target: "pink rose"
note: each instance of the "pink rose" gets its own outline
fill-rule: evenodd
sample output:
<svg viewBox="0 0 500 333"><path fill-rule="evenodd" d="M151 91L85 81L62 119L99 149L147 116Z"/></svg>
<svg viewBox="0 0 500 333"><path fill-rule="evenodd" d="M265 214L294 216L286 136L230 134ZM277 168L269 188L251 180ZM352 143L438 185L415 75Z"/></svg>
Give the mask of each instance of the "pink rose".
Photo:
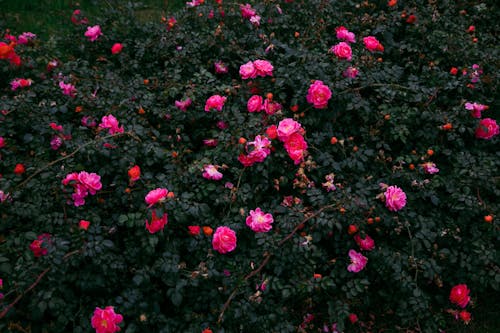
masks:
<svg viewBox="0 0 500 333"><path fill-rule="evenodd" d="M341 26L337 28L336 29L336 35L337 39L339 39L345 41L349 43L355 43L355 37L354 33L348 31L345 27Z"/></svg>
<svg viewBox="0 0 500 333"><path fill-rule="evenodd" d="M247 110L252 113L253 112L259 112L262 110L263 106L263 99L261 96L257 95L254 95L250 97L247 103Z"/></svg>
<svg viewBox="0 0 500 333"><path fill-rule="evenodd" d="M79 223L79 228L83 230L88 230L88 229L90 225L90 221L84 220L80 220Z"/></svg>
<svg viewBox="0 0 500 333"><path fill-rule="evenodd" d="M75 97L76 95L76 89L74 85L67 83L69 84L65 84L62 80L60 83L59 81L59 86L62 90L64 95L70 96L71 97Z"/></svg>
<svg viewBox="0 0 500 333"><path fill-rule="evenodd" d="M359 70L355 67L350 66L343 72L343 76L349 78L354 78L358 76Z"/></svg>
<svg viewBox="0 0 500 333"><path fill-rule="evenodd" d="M330 50L330 52L334 53L337 57L339 59L351 60L352 58L352 51L350 45L345 42L341 42L338 44L333 46Z"/></svg>
<svg viewBox="0 0 500 333"><path fill-rule="evenodd" d="M279 122L277 130L277 134L280 141L285 142L288 138L288 137L297 132L301 130L301 124L291 118L286 118Z"/></svg>
<svg viewBox="0 0 500 333"><path fill-rule="evenodd" d="M219 74L223 74L228 73L228 68L222 61L218 61L214 63L215 71L215 72Z"/></svg>
<svg viewBox="0 0 500 333"><path fill-rule="evenodd" d="M153 209L152 214L151 223L147 220L145 221L146 225L146 229L152 234L164 229L165 226L168 222L168 214L164 213L162 217L157 216L155 211Z"/></svg>
<svg viewBox="0 0 500 333"><path fill-rule="evenodd" d="M263 60L254 60L253 64L257 72L257 75L262 77L269 76L273 76L273 67L269 61Z"/></svg>
<svg viewBox="0 0 500 333"><path fill-rule="evenodd" d="M478 126L476 129L475 134L476 138L486 139L490 139L499 134L499 127L495 120L490 118L485 118L481 120L480 121Z"/></svg>
<svg viewBox="0 0 500 333"><path fill-rule="evenodd" d="M381 51L384 49L381 43L373 36L369 36L364 38L363 37L363 41L365 46L370 52Z"/></svg>
<svg viewBox="0 0 500 333"><path fill-rule="evenodd" d="M217 251L222 254L224 254L233 251L236 247L237 239L235 231L225 226L221 226L223 227L218 227L213 235L212 243L213 249Z"/></svg>
<svg viewBox="0 0 500 333"><path fill-rule="evenodd" d="M148 205L149 208L159 202L161 202L165 200L169 192L166 188L158 188L154 190L152 190L146 195L145 200L145 201Z"/></svg>
<svg viewBox="0 0 500 333"><path fill-rule="evenodd" d="M465 109L471 111L471 116L475 118L481 118L482 114L482 111L487 110L489 107L486 105L476 103L472 103L469 102L465 103Z"/></svg>
<svg viewBox="0 0 500 333"><path fill-rule="evenodd" d="M119 127L119 123L117 119L112 115L106 115L108 116L103 116L101 120L101 124L99 124L99 128L105 129L109 129L109 134L112 135L117 133L121 133L125 132L123 126Z"/></svg>
<svg viewBox="0 0 500 333"><path fill-rule="evenodd" d="M364 239L358 234L357 233L354 237L355 242L357 243L361 250L369 251L373 250L375 246L375 242L374 241L370 236L367 235L366 234Z"/></svg>
<svg viewBox="0 0 500 333"><path fill-rule="evenodd" d="M121 52L123 48L123 45L120 43L116 43L112 46L111 51L112 54L117 54Z"/></svg>
<svg viewBox="0 0 500 333"><path fill-rule="evenodd" d="M244 5L240 5L240 11L243 18L245 18L249 19L254 16L256 15L256 11L253 9L252 8L250 4L246 4Z"/></svg>
<svg viewBox="0 0 500 333"><path fill-rule="evenodd" d="M2 137L0 137L0 148L6 147L5 146L5 139Z"/></svg>
<svg viewBox="0 0 500 333"><path fill-rule="evenodd" d="M247 79L252 78L252 79L257 77L257 71L252 61L250 61L245 64L241 65L240 68L239 73L242 79Z"/></svg>
<svg viewBox="0 0 500 333"><path fill-rule="evenodd" d="M100 181L101 177L98 174L94 173L89 173L85 171L83 171L78 174L78 181L87 188L87 189L92 195L96 194L96 192L102 188L102 184Z"/></svg>
<svg viewBox="0 0 500 333"><path fill-rule="evenodd" d="M120 327L118 326L123 320L123 316L119 314L115 313L113 306L108 306L104 309L102 309L97 306L91 319L91 323L92 327L96 330L96 333L114 333L120 331Z"/></svg>
<svg viewBox="0 0 500 333"><path fill-rule="evenodd" d="M294 133L288 137L288 139L284 142L284 146L289 156L294 162L294 164L298 164L304 160L305 154L308 147L307 143L303 137L300 133Z"/></svg>
<svg viewBox="0 0 500 333"><path fill-rule="evenodd" d="M187 100L180 101L176 100L175 102L175 106L179 109L185 112L190 105L192 104L192 100L189 98L185 99Z"/></svg>
<svg viewBox="0 0 500 333"><path fill-rule="evenodd" d="M223 175L223 174L218 171L216 166L209 164L211 165L206 165L204 166L204 170L202 176L206 179L214 180L218 180L222 179Z"/></svg>
<svg viewBox="0 0 500 333"><path fill-rule="evenodd" d="M466 284L458 284L460 285L456 285L451 289L449 298L451 302L457 305L462 308L466 307L470 300L470 296L469 295L470 291L467 286Z"/></svg>
<svg viewBox="0 0 500 333"><path fill-rule="evenodd" d="M355 250L351 249L348 253L349 256L351 261L350 265L348 265L348 271L351 272L357 273L364 269L367 263L368 259L360 253L356 252Z"/></svg>
<svg viewBox="0 0 500 333"><path fill-rule="evenodd" d="M93 42L98 39L98 37L102 35L101 29L99 25L96 25L92 27L87 27L87 30L84 35L89 39L89 41Z"/></svg>
<svg viewBox="0 0 500 333"><path fill-rule="evenodd" d="M260 208L256 208L255 210L250 210L249 216L246 219L246 225L250 227L253 231L258 233L261 232L267 232L271 230L272 224L274 221L273 217L270 213L266 213L262 212Z"/></svg>
<svg viewBox="0 0 500 333"><path fill-rule="evenodd" d="M264 101L263 108L266 114L271 115L275 114L278 111L282 109L282 105L280 103L272 101L272 100L267 99Z"/></svg>
<svg viewBox="0 0 500 333"><path fill-rule="evenodd" d="M219 95L213 95L207 99L205 106L205 111L208 112L214 109L218 111L222 111L222 109L227 98Z"/></svg>
<svg viewBox="0 0 500 333"><path fill-rule="evenodd" d="M398 211L402 209L406 204L406 195L404 191L400 188L396 186L389 186L384 193L385 199L385 204L387 208L391 211Z"/></svg>
<svg viewBox="0 0 500 333"><path fill-rule="evenodd" d="M422 164L422 167L425 173L430 174L434 174L439 172L439 169L437 168L435 163L431 162L427 162Z"/></svg>
<svg viewBox="0 0 500 333"><path fill-rule="evenodd" d="M313 107L319 109L323 109L327 107L328 101L331 97L332 94L328 86L324 85L322 81L317 80L309 86L307 97L306 95L307 102L313 104Z"/></svg>
<svg viewBox="0 0 500 333"><path fill-rule="evenodd" d="M200 226L188 226L188 231L191 236L198 236L200 234L201 230Z"/></svg>

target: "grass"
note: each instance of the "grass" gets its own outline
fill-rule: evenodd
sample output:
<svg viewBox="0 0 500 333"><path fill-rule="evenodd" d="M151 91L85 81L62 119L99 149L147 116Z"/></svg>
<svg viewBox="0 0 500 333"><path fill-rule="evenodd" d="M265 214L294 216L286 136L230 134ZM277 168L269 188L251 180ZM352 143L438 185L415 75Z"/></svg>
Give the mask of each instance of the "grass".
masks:
<svg viewBox="0 0 500 333"><path fill-rule="evenodd" d="M64 33L65 29L70 25L70 18L73 10L79 8L89 18L100 13L102 8L106 6L114 6L119 4L123 4L127 1L113 0L83 0L79 1L67 0L0 0L0 33L9 28L16 35L26 31L32 32L43 38L55 33ZM181 0L140 0L132 1L138 5L135 12L138 19L145 22L158 19L160 15L173 12L181 8L185 5L185 1Z"/></svg>

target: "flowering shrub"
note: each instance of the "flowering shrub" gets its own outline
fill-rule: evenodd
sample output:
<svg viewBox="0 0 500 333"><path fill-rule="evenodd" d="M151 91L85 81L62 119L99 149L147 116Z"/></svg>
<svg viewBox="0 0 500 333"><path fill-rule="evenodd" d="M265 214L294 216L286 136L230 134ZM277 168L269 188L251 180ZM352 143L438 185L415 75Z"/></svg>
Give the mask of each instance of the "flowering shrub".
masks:
<svg viewBox="0 0 500 333"><path fill-rule="evenodd" d="M479 323L482 308L492 308L500 287L500 270L498 266L499 156L497 41L493 1L251 1L243 3L204 0L187 2L183 10L144 24L133 16L135 5L117 1L99 17L68 8L67 15L73 34L44 40L22 32L3 32L0 42L0 285L0 330L55 332L258 332L439 332Z"/></svg>

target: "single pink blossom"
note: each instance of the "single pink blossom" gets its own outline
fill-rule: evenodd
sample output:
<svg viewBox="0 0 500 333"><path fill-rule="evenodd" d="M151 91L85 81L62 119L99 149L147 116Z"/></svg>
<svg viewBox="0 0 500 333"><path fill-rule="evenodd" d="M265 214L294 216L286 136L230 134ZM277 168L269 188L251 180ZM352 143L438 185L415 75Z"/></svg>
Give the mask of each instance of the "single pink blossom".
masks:
<svg viewBox="0 0 500 333"><path fill-rule="evenodd" d="M398 211L402 209L406 204L407 197L406 196L405 192L400 188L396 186L389 186L384 193L385 199L385 204L387 208L391 211Z"/></svg>
<svg viewBox="0 0 500 333"><path fill-rule="evenodd" d="M250 61L240 66L239 73L242 79L247 79L252 78L252 79L257 77L257 71L252 61Z"/></svg>
<svg viewBox="0 0 500 333"><path fill-rule="evenodd" d="M273 76L273 70L274 68L270 62L266 60L256 60L252 62L257 72L257 76L265 77L266 76Z"/></svg>
<svg viewBox="0 0 500 333"><path fill-rule="evenodd" d="M369 235L365 235L365 236L366 237L362 238L359 233L354 236L355 243L356 242L357 243L361 250L370 251L372 251L373 250L375 246L375 242L374 241Z"/></svg>
<svg viewBox="0 0 500 333"><path fill-rule="evenodd" d="M109 134L114 135L112 134L121 133L125 132L123 126L119 127L119 123L117 119L112 115L106 115L108 116L103 116L101 120L101 124L99 124L99 128L106 128L109 130Z"/></svg>
<svg viewBox="0 0 500 333"><path fill-rule="evenodd" d="M79 221L79 228L83 230L88 230L88 229L90 225L90 221L84 220L83 219Z"/></svg>
<svg viewBox="0 0 500 333"><path fill-rule="evenodd" d="M355 67L350 66L343 72L343 76L347 78L356 78L359 73L359 70Z"/></svg>
<svg viewBox="0 0 500 333"><path fill-rule="evenodd" d="M434 174L439 172L439 169L437 168L435 163L431 162L426 162L421 165L425 173L430 174Z"/></svg>
<svg viewBox="0 0 500 333"><path fill-rule="evenodd" d="M365 46L370 52L381 51L381 53L384 49L383 45L378 41L376 37L372 36L367 36L369 37L364 37L363 40Z"/></svg>
<svg viewBox="0 0 500 333"><path fill-rule="evenodd" d="M176 100L175 102L175 106L179 109L185 112L190 105L192 104L192 100L189 98L185 99L187 100L180 101Z"/></svg>
<svg viewBox="0 0 500 333"><path fill-rule="evenodd" d="M204 166L204 170L202 176L206 179L215 180L219 180L223 178L223 174L218 171L216 166L215 166L211 164L210 165L206 165Z"/></svg>
<svg viewBox="0 0 500 333"><path fill-rule="evenodd" d="M102 34L101 29L99 25L96 25L92 27L87 27L87 30L84 35L92 42L96 41Z"/></svg>
<svg viewBox="0 0 500 333"><path fill-rule="evenodd" d="M349 258L350 256L351 263L347 268L349 272L352 272L357 273L364 269L367 263L368 259L360 253L356 252L356 251L352 249L348 252Z"/></svg>
<svg viewBox="0 0 500 333"><path fill-rule="evenodd" d="M267 156L271 153L270 146L271 148L271 141L264 136L257 135L253 141L247 142L246 147L247 152L249 152L248 157L251 159L252 163L263 162Z"/></svg>
<svg viewBox="0 0 500 333"><path fill-rule="evenodd" d="M123 320L123 315L115 313L113 306L108 306L104 309L97 307L95 308L94 313L91 319L91 325L96 331L96 333L114 333L119 331L122 329L118 326Z"/></svg>
<svg viewBox="0 0 500 333"><path fill-rule="evenodd" d="M263 108L264 110L267 115L272 115L281 110L282 110L282 106L280 103L273 101L269 99L267 99L264 101Z"/></svg>
<svg viewBox="0 0 500 333"><path fill-rule="evenodd" d="M326 183L322 183L322 187L328 192L337 190L336 189L336 187L334 183L334 176L336 176L332 173L325 176Z"/></svg>
<svg viewBox="0 0 500 333"><path fill-rule="evenodd" d="M122 51L123 47L123 44L119 43L115 43L112 47L111 49L111 53L114 54L118 54Z"/></svg>
<svg viewBox="0 0 500 333"><path fill-rule="evenodd" d="M274 222L273 216L269 213L264 213L259 207L254 210L250 210L249 216L247 216L246 221L246 225L250 227L253 231L258 233L262 232L266 232L270 231L272 227L272 223Z"/></svg>
<svg viewBox="0 0 500 333"><path fill-rule="evenodd" d="M75 86L69 83L67 84L62 81L60 81L59 84L59 86L62 90L64 95L70 96L71 97L75 97L76 95L76 90Z"/></svg>
<svg viewBox="0 0 500 333"><path fill-rule="evenodd" d="M250 4L246 4L244 5L240 5L240 11L243 18L245 18L249 19L254 16L256 15L256 11L252 8Z"/></svg>
<svg viewBox="0 0 500 333"><path fill-rule="evenodd" d="M228 67L221 61L217 61L214 63L215 71L216 73L220 74L224 74L228 73Z"/></svg>
<svg viewBox="0 0 500 333"><path fill-rule="evenodd" d="M213 235L212 243L213 249L217 251L222 254L224 254L233 251L236 247L237 243L237 239L235 231L230 228L225 226L220 226L222 227L218 227Z"/></svg>
<svg viewBox="0 0 500 333"><path fill-rule="evenodd" d="M300 131L301 129L301 124L291 118L285 118L279 122L277 130L277 134L280 141L285 142L289 136Z"/></svg>
<svg viewBox="0 0 500 333"><path fill-rule="evenodd" d="M207 99L205 106L205 111L208 112L212 110L222 111L222 109L227 98L219 95L213 95Z"/></svg>
<svg viewBox="0 0 500 333"><path fill-rule="evenodd" d="M475 118L481 118L482 114L482 111L487 110L489 107L486 105L476 103L472 103L469 102L465 103L465 109L471 111L471 116Z"/></svg>
<svg viewBox="0 0 500 333"><path fill-rule="evenodd" d="M470 300L470 296L469 295L470 291L467 286L466 284L458 284L460 285L456 285L451 289L449 297L450 301L455 304L462 308L466 307Z"/></svg>
<svg viewBox="0 0 500 333"><path fill-rule="evenodd" d="M255 16L252 16L249 20L251 24L257 27L261 25L260 24L261 16L257 15L253 15Z"/></svg>
<svg viewBox="0 0 500 333"><path fill-rule="evenodd" d="M145 200L145 201L148 205L149 208L157 203L162 202L166 199L169 192L166 188L159 188L152 190L146 195Z"/></svg>
<svg viewBox="0 0 500 333"><path fill-rule="evenodd" d="M476 129L475 134L476 138L487 139L487 140L492 138L500 133L498 124L497 124L496 120L489 118L483 118L485 119L481 119Z"/></svg>
<svg viewBox="0 0 500 333"><path fill-rule="evenodd" d="M155 211L153 209L152 214L151 220L150 222L147 220L145 221L146 225L146 229L152 234L164 229L165 226L168 222L168 214L164 213L162 217L157 216Z"/></svg>
<svg viewBox="0 0 500 333"><path fill-rule="evenodd" d="M306 99L308 103L313 104L313 108L322 109L327 108L328 102L332 95L331 91L327 85L324 85L322 81L317 80L312 84L310 85Z"/></svg>
<svg viewBox="0 0 500 333"><path fill-rule="evenodd" d="M263 108L263 99L261 96L257 95L252 95L247 102L247 110L252 113L255 112L260 112Z"/></svg>
<svg viewBox="0 0 500 333"><path fill-rule="evenodd" d="M81 184L85 186L86 188L90 193L90 194L95 195L98 190L101 190L102 186L102 184L100 181L101 177L98 174L94 173L89 173L85 171L83 171L78 174L78 180Z"/></svg>
<svg viewBox="0 0 500 333"><path fill-rule="evenodd" d="M284 143L284 146L289 156L294 162L296 165L303 161L305 157L306 151L308 147L307 143L303 137L300 133L295 133L290 135Z"/></svg>
<svg viewBox="0 0 500 333"><path fill-rule="evenodd" d="M347 30L344 26L341 26L336 28L336 38L349 43L355 43L355 34Z"/></svg>
<svg viewBox="0 0 500 333"><path fill-rule="evenodd" d="M343 60L348 60L348 61L352 60L352 50L349 44L345 42L341 42L331 47L330 52L334 53L337 58Z"/></svg>
<svg viewBox="0 0 500 333"><path fill-rule="evenodd" d="M30 32L23 32L22 34L18 36L18 40L17 43L20 44L28 44L28 43L36 38L36 34L34 34Z"/></svg>

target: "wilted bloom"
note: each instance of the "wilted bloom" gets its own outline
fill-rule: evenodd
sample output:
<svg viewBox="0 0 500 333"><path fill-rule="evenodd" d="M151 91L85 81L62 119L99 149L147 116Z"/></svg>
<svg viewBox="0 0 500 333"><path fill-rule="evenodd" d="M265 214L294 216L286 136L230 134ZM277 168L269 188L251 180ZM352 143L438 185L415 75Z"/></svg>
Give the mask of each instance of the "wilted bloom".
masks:
<svg viewBox="0 0 500 333"><path fill-rule="evenodd" d="M188 231L191 236L198 236L200 234L201 230L200 226L188 226Z"/></svg>
<svg viewBox="0 0 500 333"><path fill-rule="evenodd" d="M385 49L384 48L380 42L373 36L369 36L362 39L366 48L371 52L379 51L383 51Z"/></svg>
<svg viewBox="0 0 500 333"><path fill-rule="evenodd" d="M216 166L215 166L211 164L210 165L206 165L204 166L204 170L202 175L205 179L218 180L222 179L223 175L223 174L218 171Z"/></svg>
<svg viewBox="0 0 500 333"><path fill-rule="evenodd" d="M226 122L222 120L221 120L217 122L216 125L219 129L223 130L229 128L229 124Z"/></svg>
<svg viewBox="0 0 500 333"><path fill-rule="evenodd" d="M93 42L99 38L102 34L101 29L99 25L96 25L92 27L87 27L87 30L84 35L89 39L89 41Z"/></svg>
<svg viewBox="0 0 500 333"><path fill-rule="evenodd" d="M252 62L257 72L257 75L262 77L269 76L273 76L273 70L274 68L270 62L265 60L256 60Z"/></svg>
<svg viewBox="0 0 500 333"><path fill-rule="evenodd" d="M221 61L217 61L214 63L215 71L215 72L219 74L223 74L228 73L228 67Z"/></svg>
<svg viewBox="0 0 500 333"><path fill-rule="evenodd" d="M337 58L340 59L349 60L349 62L352 58L352 50L349 44L345 42L341 42L331 47L330 52L334 53Z"/></svg>
<svg viewBox="0 0 500 333"><path fill-rule="evenodd" d="M259 207L254 210L250 210L249 216L246 219L246 225L250 227L254 232L266 232L270 231L272 227L272 223L274 222L273 216L269 213L264 213Z"/></svg>
<svg viewBox="0 0 500 333"><path fill-rule="evenodd" d="M219 95L213 95L207 99L205 106L205 111L208 112L214 109L218 111L222 111L222 109L227 98Z"/></svg>
<svg viewBox="0 0 500 333"><path fill-rule="evenodd" d="M496 120L489 118L483 118L485 119L481 119L475 132L475 136L478 138L485 139L490 139L499 134L500 133L498 123L497 125Z"/></svg>
<svg viewBox="0 0 500 333"><path fill-rule="evenodd" d="M283 141L284 142L293 134L299 132L301 129L301 124L291 118L285 118L279 122L277 129L277 133L279 140Z"/></svg>
<svg viewBox="0 0 500 333"><path fill-rule="evenodd" d="M237 239L235 231L230 228L225 226L221 226L216 229L213 235L212 243L213 249L217 251L222 254L224 254L233 251L236 247Z"/></svg>
<svg viewBox="0 0 500 333"><path fill-rule="evenodd" d="M256 78L257 76L257 71L252 61L250 61L240 66L239 73L242 79Z"/></svg>
<svg viewBox="0 0 500 333"><path fill-rule="evenodd" d="M267 99L264 101L263 108L266 114L271 115L272 115L281 110L282 110L282 106L280 103L273 101L269 99Z"/></svg>
<svg viewBox="0 0 500 333"><path fill-rule="evenodd" d="M32 242L29 247L30 249L33 253L35 257L38 257L47 255L48 251L47 246L50 244L51 240L51 235L47 233L43 233L37 237L37 239Z"/></svg>
<svg viewBox="0 0 500 333"><path fill-rule="evenodd" d="M123 316L119 314L115 313L113 306L108 306L104 309L102 309L97 306L91 319L91 323L92 327L96 330L96 333L113 333L117 332L121 330L118 325L123 321Z"/></svg>
<svg viewBox="0 0 500 333"><path fill-rule="evenodd" d="M152 214L151 220L150 222L147 220L145 221L146 225L146 229L152 234L164 229L164 227L168 222L168 214L164 213L162 217L157 216L155 211L153 209Z"/></svg>
<svg viewBox="0 0 500 333"><path fill-rule="evenodd" d="M89 127L89 128L97 126L96 120L93 118L89 116L83 116L81 120L81 125L85 127Z"/></svg>
<svg viewBox="0 0 500 333"><path fill-rule="evenodd" d="M166 199L169 192L166 188L159 188L152 190L146 195L145 200L145 201L148 205L149 208L157 203L162 202Z"/></svg>
<svg viewBox="0 0 500 333"><path fill-rule="evenodd" d="M177 22L175 18L174 17L170 17L167 22L167 31L170 31L174 27Z"/></svg>
<svg viewBox="0 0 500 333"><path fill-rule="evenodd" d="M331 98L332 93L328 86L323 84L323 82L319 80L315 80L313 84L311 84L308 90L308 93L306 97L308 103L313 104L313 108L322 109L327 107L329 99Z"/></svg>
<svg viewBox="0 0 500 333"><path fill-rule="evenodd" d="M71 21L75 24L86 24L88 23L88 19L86 17L82 17L81 19L81 12L79 9L75 9L77 10L74 10L71 17Z"/></svg>
<svg viewBox="0 0 500 333"><path fill-rule="evenodd" d="M80 220L79 223L79 228L83 230L87 230L89 228L90 224L90 222L86 220Z"/></svg>
<svg viewBox="0 0 500 333"><path fill-rule="evenodd" d="M449 297L450 301L455 304L462 308L466 307L470 300L470 296L469 295L470 291L467 286L466 284L458 284L460 285L456 285L451 289Z"/></svg>
<svg viewBox="0 0 500 333"><path fill-rule="evenodd" d="M357 273L364 269L367 263L368 259L360 253L356 252L356 251L352 249L348 252L351 262L351 263L347 268L349 272L352 272Z"/></svg>
<svg viewBox="0 0 500 333"><path fill-rule="evenodd" d="M66 84L62 81L60 81L59 84L59 86L62 90L64 95L70 96L71 97L75 97L76 95L76 89L74 85L70 84L71 83Z"/></svg>
<svg viewBox="0 0 500 333"><path fill-rule="evenodd" d="M271 141L267 138L265 136L257 135L253 141L247 142L246 146L246 150L249 152L248 157L252 159L254 163L255 162L263 162L265 158L269 155L271 151L270 152Z"/></svg>
<svg viewBox="0 0 500 333"><path fill-rule="evenodd" d="M478 64L473 64L472 66L471 79L471 83L476 83L480 81L480 77L483 73L483 71Z"/></svg>
<svg viewBox="0 0 500 333"><path fill-rule="evenodd" d="M112 46L111 51L112 54L117 54L121 52L123 48L123 45L120 43L116 43Z"/></svg>
<svg viewBox="0 0 500 333"><path fill-rule="evenodd" d="M112 115L106 115L108 116L103 116L101 120L101 124L99 124L99 128L105 128L109 129L109 134L114 135L112 134L121 133L125 132L123 126L119 127L119 123L117 119Z"/></svg>
<svg viewBox="0 0 500 333"><path fill-rule="evenodd" d="M336 190L336 187L334 183L334 174L332 173L325 176L326 183L322 183L322 187L327 190L327 192L333 191Z"/></svg>
<svg viewBox="0 0 500 333"><path fill-rule="evenodd" d="M439 169L437 168L435 163L431 162L426 162L421 165L425 173L430 174L434 174L439 172Z"/></svg>
<svg viewBox="0 0 500 333"><path fill-rule="evenodd" d="M22 34L18 36L18 40L17 43L20 44L26 44L30 41L31 41L36 38L36 34L29 32L23 32Z"/></svg>
<svg viewBox="0 0 500 333"><path fill-rule="evenodd" d="M140 179L141 171L139 166L138 165L134 165L133 167L128 170L128 174L130 181L130 182L134 182Z"/></svg>
<svg viewBox="0 0 500 333"><path fill-rule="evenodd" d="M343 72L343 76L349 78L354 78L358 76L359 70L355 67L350 66Z"/></svg>
<svg viewBox="0 0 500 333"><path fill-rule="evenodd" d="M400 188L396 186L389 186L384 193L385 199L385 204L387 208L391 211L398 211L402 209L406 204L406 195L404 191Z"/></svg>
<svg viewBox="0 0 500 333"><path fill-rule="evenodd" d="M339 39L349 43L355 43L355 34L347 30L344 26L341 26L336 28L336 35L337 39Z"/></svg>
<svg viewBox="0 0 500 333"><path fill-rule="evenodd" d="M373 250L375 246L375 242L374 241L369 235L365 235L365 236L363 239L358 232L354 237L355 242L357 243L361 250L369 251Z"/></svg>
<svg viewBox="0 0 500 333"><path fill-rule="evenodd" d="M203 142L204 145L209 147L213 147L217 146L218 142L218 140L216 139L204 139Z"/></svg>
<svg viewBox="0 0 500 333"><path fill-rule="evenodd" d="M252 113L253 112L259 112L262 110L263 106L263 99L261 96L257 95L252 95L247 102L247 110Z"/></svg>
<svg viewBox="0 0 500 333"><path fill-rule="evenodd" d="M192 100L189 98L185 99L187 100L180 101L176 100L175 102L175 106L179 109L185 112L190 105L192 104Z"/></svg>
<svg viewBox="0 0 500 333"><path fill-rule="evenodd" d="M466 103L465 104L465 109L471 111L471 116L475 118L481 118L482 114L482 111L487 110L489 107L486 105L481 104L477 103L472 103L468 102Z"/></svg>
<svg viewBox="0 0 500 333"><path fill-rule="evenodd" d="M61 146L63 143L63 139L60 137L56 135L54 135L51 140L50 143L51 149L54 150L58 150Z"/></svg>

